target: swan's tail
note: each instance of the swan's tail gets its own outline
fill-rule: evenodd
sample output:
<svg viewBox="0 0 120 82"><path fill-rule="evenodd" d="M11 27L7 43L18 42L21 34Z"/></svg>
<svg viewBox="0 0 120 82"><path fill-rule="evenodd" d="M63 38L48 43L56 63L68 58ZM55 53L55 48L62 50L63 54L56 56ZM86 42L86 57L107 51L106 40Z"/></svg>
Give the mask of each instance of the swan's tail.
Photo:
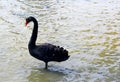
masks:
<svg viewBox="0 0 120 82"><path fill-rule="evenodd" d="M69 58L68 51L62 47L54 45L47 43L43 44L43 45L47 47L45 49L47 56L45 56L47 61L58 61L59 62L67 60ZM49 54L48 55L48 53L49 53Z"/></svg>
<svg viewBox="0 0 120 82"><path fill-rule="evenodd" d="M56 57L53 59L57 59L58 62L67 60L69 58L68 51L62 47L58 46L54 46L53 52L53 56Z"/></svg>

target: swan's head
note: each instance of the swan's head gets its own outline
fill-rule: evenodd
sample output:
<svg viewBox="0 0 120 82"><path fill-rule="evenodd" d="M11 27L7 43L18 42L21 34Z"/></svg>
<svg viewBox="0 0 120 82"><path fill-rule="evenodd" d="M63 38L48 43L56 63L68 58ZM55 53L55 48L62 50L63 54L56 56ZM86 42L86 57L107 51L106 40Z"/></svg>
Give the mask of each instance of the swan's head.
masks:
<svg viewBox="0 0 120 82"><path fill-rule="evenodd" d="M31 16L27 18L26 19L25 26L29 25L27 24L29 23L35 19L35 18Z"/></svg>

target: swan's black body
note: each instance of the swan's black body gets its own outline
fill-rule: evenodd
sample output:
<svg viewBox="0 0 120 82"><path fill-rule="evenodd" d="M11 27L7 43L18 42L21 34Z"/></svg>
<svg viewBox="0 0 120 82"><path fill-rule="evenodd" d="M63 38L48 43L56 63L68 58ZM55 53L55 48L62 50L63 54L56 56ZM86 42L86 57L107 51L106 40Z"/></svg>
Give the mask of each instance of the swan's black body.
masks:
<svg viewBox="0 0 120 82"><path fill-rule="evenodd" d="M46 66L45 64L45 68L47 69L47 66L48 62L52 61L56 61L59 62L67 60L69 58L68 53L69 52L61 47L47 43L42 44L40 45L36 45L36 42L38 30L38 24L37 20L33 17L28 17L26 20L26 26L29 22L33 22L34 24L33 30L30 41L29 40L28 48L31 55L36 58L45 62Z"/></svg>

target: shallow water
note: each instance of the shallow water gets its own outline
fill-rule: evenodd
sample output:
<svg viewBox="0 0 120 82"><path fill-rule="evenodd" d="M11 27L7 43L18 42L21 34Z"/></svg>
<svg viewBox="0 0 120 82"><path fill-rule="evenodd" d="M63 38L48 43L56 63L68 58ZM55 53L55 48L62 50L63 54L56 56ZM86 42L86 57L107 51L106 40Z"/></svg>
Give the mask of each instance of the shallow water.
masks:
<svg viewBox="0 0 120 82"><path fill-rule="evenodd" d="M61 0L0 0L0 46L0 82L57 82L119 82L120 78L120 34L120 1L118 0ZM49 70L44 70L44 63L30 56L27 47L28 42L31 35L32 27L32 23L27 26L29 27L24 27L25 17L32 16L36 17L39 23L39 32L38 36L37 43L38 44L45 42L47 42L65 47L69 52L70 57L67 61L59 63L55 62L49 62Z"/></svg>

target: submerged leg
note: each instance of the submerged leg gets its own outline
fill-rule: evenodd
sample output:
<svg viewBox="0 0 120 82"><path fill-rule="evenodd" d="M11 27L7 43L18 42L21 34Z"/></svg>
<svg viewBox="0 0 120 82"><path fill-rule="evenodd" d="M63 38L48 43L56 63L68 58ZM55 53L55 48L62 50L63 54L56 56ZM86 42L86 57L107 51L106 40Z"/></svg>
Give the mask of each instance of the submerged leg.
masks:
<svg viewBox="0 0 120 82"><path fill-rule="evenodd" d="M48 67L48 62L45 62L45 69L49 68Z"/></svg>

